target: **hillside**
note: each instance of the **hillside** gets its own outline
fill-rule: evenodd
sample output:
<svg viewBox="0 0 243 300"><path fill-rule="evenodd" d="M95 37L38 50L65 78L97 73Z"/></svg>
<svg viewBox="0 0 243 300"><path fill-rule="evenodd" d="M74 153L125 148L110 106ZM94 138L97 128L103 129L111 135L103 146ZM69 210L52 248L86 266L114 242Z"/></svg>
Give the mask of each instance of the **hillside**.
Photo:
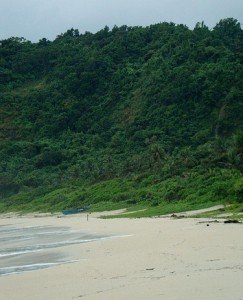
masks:
<svg viewBox="0 0 243 300"><path fill-rule="evenodd" d="M239 21L230 18L220 21L212 30L201 22L192 30L183 25L164 23L143 27L115 27L111 30L107 27L94 34L88 32L81 34L73 28L50 42L44 38L35 44L22 38L12 38L0 41L0 143L0 212L21 210L26 211L57 211L68 208L79 207L91 204L94 209L125 207L151 207L151 215L186 208L204 207L219 203L242 203L243 189L242 171L243 143L243 90L242 54L243 36Z"/></svg>

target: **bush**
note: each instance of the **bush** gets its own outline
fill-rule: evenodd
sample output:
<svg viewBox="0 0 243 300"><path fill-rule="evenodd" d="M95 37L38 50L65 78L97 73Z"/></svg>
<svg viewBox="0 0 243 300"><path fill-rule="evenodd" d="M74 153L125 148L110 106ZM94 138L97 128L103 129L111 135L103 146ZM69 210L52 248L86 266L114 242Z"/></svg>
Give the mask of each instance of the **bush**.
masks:
<svg viewBox="0 0 243 300"><path fill-rule="evenodd" d="M48 166L56 166L62 163L62 161L64 157L61 151L55 150L46 150L38 156L37 156L35 164L37 168L42 168Z"/></svg>
<svg viewBox="0 0 243 300"><path fill-rule="evenodd" d="M241 178L237 180L233 187L235 193L239 202L243 202L243 178Z"/></svg>

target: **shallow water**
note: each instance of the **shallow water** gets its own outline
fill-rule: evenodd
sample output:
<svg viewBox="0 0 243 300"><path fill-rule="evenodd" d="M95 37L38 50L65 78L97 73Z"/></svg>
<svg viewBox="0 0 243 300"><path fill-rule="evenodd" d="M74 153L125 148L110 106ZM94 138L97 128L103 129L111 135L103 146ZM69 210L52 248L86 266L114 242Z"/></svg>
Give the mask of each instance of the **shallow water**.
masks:
<svg viewBox="0 0 243 300"><path fill-rule="evenodd" d="M78 231L74 231L67 227L53 227L49 226L27 227L19 227L12 225L8 226L0 226L0 276L8 275L52 267L61 264L74 262L75 261L62 251L58 251L58 248L70 245L90 242L102 239L109 238L109 236L93 235Z"/></svg>

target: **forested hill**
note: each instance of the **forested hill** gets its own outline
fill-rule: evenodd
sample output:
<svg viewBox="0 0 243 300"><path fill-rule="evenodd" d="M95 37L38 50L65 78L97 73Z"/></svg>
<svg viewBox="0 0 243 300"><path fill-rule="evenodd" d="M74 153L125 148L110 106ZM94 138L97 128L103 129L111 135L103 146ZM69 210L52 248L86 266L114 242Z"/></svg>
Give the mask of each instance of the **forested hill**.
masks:
<svg viewBox="0 0 243 300"><path fill-rule="evenodd" d="M183 25L164 23L143 27L115 26L112 30L107 27L94 34L88 32L81 34L72 28L52 41L44 39L35 44L22 38L12 38L0 41L0 136L1 142L0 157L1 187L0 210L53 211L90 204L108 202L110 206L144 205L156 207L178 203L201 204L233 202L242 201L243 188L242 173L243 138L242 129L243 106L242 101L242 48L243 36L239 21L229 18L220 21L212 30L203 23L198 23L193 30Z"/></svg>

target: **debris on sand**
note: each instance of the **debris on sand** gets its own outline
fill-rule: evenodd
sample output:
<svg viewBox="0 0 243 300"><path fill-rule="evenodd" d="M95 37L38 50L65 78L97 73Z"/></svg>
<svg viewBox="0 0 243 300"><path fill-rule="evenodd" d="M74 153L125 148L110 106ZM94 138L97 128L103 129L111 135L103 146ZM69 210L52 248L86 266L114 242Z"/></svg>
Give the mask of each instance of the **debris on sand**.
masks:
<svg viewBox="0 0 243 300"><path fill-rule="evenodd" d="M240 223L241 224L243 223L238 220L234 220L230 219L229 220L225 220L224 223L227 224L231 224L231 223L235 224Z"/></svg>
<svg viewBox="0 0 243 300"><path fill-rule="evenodd" d="M181 218L185 218L185 215L180 215L172 214L171 217L172 218L180 219Z"/></svg>
<svg viewBox="0 0 243 300"><path fill-rule="evenodd" d="M210 223L221 223L217 220L209 220L211 221L208 220L206 221L201 221L197 222L198 224L207 223L207 224Z"/></svg>

